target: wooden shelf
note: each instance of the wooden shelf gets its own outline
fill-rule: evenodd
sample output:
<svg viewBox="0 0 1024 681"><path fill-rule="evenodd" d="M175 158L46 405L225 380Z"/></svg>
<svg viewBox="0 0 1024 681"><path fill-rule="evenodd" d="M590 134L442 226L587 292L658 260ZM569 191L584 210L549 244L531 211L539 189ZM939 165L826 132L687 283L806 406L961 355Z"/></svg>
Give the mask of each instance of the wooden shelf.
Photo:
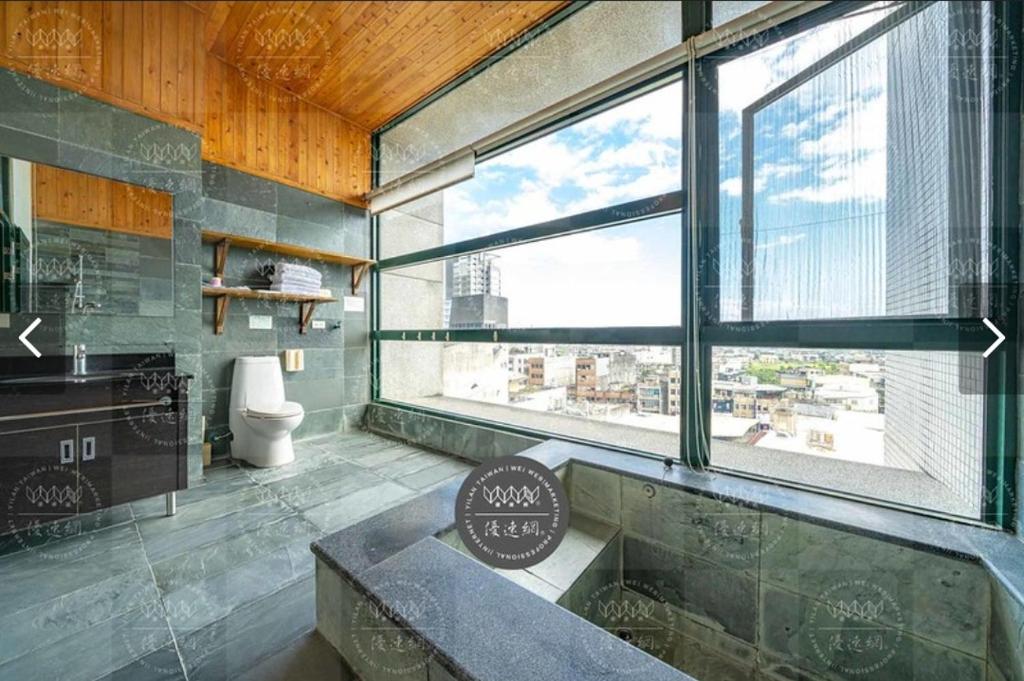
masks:
<svg viewBox="0 0 1024 681"><path fill-rule="evenodd" d="M217 287L203 286L202 291L203 296L210 297L219 297L274 300L284 302L335 302L339 299L329 296L318 296L288 293L257 289L240 289L228 287Z"/></svg>
<svg viewBox="0 0 1024 681"><path fill-rule="evenodd" d="M217 336L223 334L230 300L233 298L270 300L284 302L295 302L299 304L299 321L300 333L306 333L314 311L317 304L324 302L336 302L338 299L328 296L315 296L263 290L239 289L227 287L215 287L203 286L202 291L202 296L215 298L215 308L214 331Z"/></svg>
<svg viewBox="0 0 1024 681"><path fill-rule="evenodd" d="M375 264L374 260L341 253L311 248L215 231L202 230L202 242L215 244L214 275L223 278L229 246L233 245L249 249L255 249L334 264L352 266L352 288L353 294L357 293L362 279L371 266Z"/></svg>

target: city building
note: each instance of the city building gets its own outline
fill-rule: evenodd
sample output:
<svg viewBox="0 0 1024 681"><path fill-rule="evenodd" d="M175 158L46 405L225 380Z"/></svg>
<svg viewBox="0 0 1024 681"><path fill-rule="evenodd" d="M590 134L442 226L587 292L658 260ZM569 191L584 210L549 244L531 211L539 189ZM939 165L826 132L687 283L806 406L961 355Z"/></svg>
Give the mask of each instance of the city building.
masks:
<svg viewBox="0 0 1024 681"><path fill-rule="evenodd" d="M445 261L445 327L453 329L476 328L508 328L508 298L501 296L501 271L497 264L498 256L490 253L473 253Z"/></svg>
<svg viewBox="0 0 1024 681"><path fill-rule="evenodd" d="M555 356L545 355L529 357L526 361L528 380L530 386L539 387L547 387L570 386L576 381L577 360L573 355Z"/></svg>
<svg viewBox="0 0 1024 681"><path fill-rule="evenodd" d="M643 383L637 387L636 400L637 398L637 411L641 413L660 414L665 414L669 413L669 389L667 380L662 380Z"/></svg>

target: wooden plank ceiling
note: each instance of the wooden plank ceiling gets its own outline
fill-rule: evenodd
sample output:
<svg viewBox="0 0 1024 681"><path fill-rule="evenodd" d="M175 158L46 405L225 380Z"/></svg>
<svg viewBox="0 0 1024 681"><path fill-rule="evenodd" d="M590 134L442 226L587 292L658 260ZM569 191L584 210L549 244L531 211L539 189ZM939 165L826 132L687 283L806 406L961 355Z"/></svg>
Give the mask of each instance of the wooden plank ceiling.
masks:
<svg viewBox="0 0 1024 681"><path fill-rule="evenodd" d="M200 134L204 159L357 205L365 205L371 170L370 132L499 50L520 40L523 33L568 3L561 1L431 1L275 2L94 0L47 2L20 0L0 4L0 34L9 37L0 54L0 65ZM19 84L31 91L31 79Z"/></svg>
<svg viewBox="0 0 1024 681"><path fill-rule="evenodd" d="M353 1L349 2L240 2L220 1L193 4L206 14L205 43L208 52L253 76L269 81L368 130L375 129L520 36L524 32L568 3L562 1L408 2Z"/></svg>

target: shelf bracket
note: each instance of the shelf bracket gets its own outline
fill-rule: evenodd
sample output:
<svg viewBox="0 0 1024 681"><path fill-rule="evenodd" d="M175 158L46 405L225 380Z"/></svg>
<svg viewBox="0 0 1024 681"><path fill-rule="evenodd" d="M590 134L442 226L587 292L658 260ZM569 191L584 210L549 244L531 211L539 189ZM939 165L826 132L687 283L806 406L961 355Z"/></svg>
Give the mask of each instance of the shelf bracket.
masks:
<svg viewBox="0 0 1024 681"><path fill-rule="evenodd" d="M300 303L300 309L299 330L300 334L306 334L312 319L317 304L315 301L313 301Z"/></svg>
<svg viewBox="0 0 1024 681"><path fill-rule="evenodd" d="M370 263L366 263L358 265L354 265L352 271L352 292L354 295L358 293L359 286L363 277L370 267Z"/></svg>
<svg viewBox="0 0 1024 681"><path fill-rule="evenodd" d="M230 299L230 297L221 295L215 299L215 310L214 331L215 335L223 335Z"/></svg>
<svg viewBox="0 0 1024 681"><path fill-rule="evenodd" d="M214 272L214 276L218 277L223 279L230 242L226 239L215 242Z"/></svg>

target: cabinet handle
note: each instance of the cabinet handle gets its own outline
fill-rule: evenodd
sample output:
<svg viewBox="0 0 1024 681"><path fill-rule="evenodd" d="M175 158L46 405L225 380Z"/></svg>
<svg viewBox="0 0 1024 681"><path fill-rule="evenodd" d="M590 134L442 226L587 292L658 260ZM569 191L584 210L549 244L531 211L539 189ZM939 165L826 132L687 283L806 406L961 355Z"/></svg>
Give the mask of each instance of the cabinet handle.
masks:
<svg viewBox="0 0 1024 681"><path fill-rule="evenodd" d="M82 450L81 461L91 461L95 459L96 455L96 439L93 435L82 439Z"/></svg>
<svg viewBox="0 0 1024 681"><path fill-rule="evenodd" d="M74 450L75 444L73 439L69 439L60 441L59 450L59 459L61 464L66 464L73 463L75 455Z"/></svg>

